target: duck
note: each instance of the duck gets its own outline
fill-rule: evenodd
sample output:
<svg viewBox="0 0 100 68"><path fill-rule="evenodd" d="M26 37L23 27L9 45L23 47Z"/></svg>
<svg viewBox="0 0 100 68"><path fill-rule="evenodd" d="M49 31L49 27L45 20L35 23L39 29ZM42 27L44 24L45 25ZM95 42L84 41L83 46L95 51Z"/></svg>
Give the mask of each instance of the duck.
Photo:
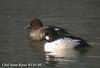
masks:
<svg viewBox="0 0 100 68"><path fill-rule="evenodd" d="M48 54L52 56L57 56L55 57L59 56L64 57L62 56L68 54L66 52L72 51L73 49L86 48L91 46L83 39L78 37L77 37L73 35L62 35L58 33L58 32L51 28L50 27L45 35L45 38L44 51Z"/></svg>
<svg viewBox="0 0 100 68"><path fill-rule="evenodd" d="M33 40L41 41L42 40L43 42L45 34L47 33L48 29L52 29L56 31L58 34L63 35L70 35L70 33L66 31L66 29L59 27L50 25L44 26L41 20L35 17L33 17L31 23L30 21L30 25L29 25L24 29L31 29L30 34L30 38Z"/></svg>

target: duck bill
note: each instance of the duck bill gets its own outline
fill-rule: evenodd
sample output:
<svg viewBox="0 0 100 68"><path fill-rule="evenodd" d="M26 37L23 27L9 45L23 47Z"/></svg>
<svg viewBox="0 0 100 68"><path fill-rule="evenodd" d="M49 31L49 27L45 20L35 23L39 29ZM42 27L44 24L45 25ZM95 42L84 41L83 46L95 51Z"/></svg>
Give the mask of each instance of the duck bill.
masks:
<svg viewBox="0 0 100 68"><path fill-rule="evenodd" d="M29 25L24 28L25 29L31 29L31 26Z"/></svg>

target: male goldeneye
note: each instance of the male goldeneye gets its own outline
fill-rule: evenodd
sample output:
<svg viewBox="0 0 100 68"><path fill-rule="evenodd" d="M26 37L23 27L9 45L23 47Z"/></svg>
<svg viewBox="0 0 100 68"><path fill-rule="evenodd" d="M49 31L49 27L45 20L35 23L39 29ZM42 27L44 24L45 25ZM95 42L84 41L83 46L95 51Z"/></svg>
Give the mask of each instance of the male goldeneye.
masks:
<svg viewBox="0 0 100 68"><path fill-rule="evenodd" d="M61 35L69 35L69 33L65 31L65 29L59 27L53 26L44 26L41 20L34 17L33 18L31 22L29 26L28 24L28 27L26 27L31 29L30 36L32 40L43 40L46 32L48 30L46 29L50 29L49 28L54 30Z"/></svg>
<svg viewBox="0 0 100 68"><path fill-rule="evenodd" d="M80 38L76 37L72 35L67 35L65 36L61 35L53 29L50 29L50 27L45 35L45 42L46 40L44 47L44 51L51 55L56 55L60 56L66 54L66 49L67 51L71 49L81 48L90 47L90 45L84 40Z"/></svg>

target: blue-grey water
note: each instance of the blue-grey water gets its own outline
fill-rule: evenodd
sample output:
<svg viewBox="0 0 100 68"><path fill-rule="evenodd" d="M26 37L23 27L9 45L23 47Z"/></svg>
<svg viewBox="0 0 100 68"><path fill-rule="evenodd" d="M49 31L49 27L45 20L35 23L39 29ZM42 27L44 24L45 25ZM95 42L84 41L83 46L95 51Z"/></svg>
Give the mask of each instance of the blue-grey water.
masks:
<svg viewBox="0 0 100 68"><path fill-rule="evenodd" d="M100 68L100 0L0 0L0 68ZM29 31L23 29L31 22L32 17L36 17L41 19L44 25L53 25L62 27L66 29L71 33L79 37L81 37L87 40L88 40L88 42L93 48L88 49L88 51L84 53L79 53L73 52L73 54L76 54L74 57L70 57L70 60L66 60L58 63L56 62L54 62L46 63L46 59L45 54L43 48L43 43L39 42L31 41L29 37ZM12 66L8 64L25 64L22 66ZM33 64L33 66L23 66L26 64Z"/></svg>

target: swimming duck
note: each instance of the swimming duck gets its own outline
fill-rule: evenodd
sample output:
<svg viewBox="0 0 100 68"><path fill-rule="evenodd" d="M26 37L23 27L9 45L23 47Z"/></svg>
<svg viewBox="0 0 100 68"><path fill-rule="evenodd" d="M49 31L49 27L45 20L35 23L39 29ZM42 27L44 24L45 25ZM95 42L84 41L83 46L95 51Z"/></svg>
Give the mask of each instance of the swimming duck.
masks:
<svg viewBox="0 0 100 68"><path fill-rule="evenodd" d="M44 51L50 54L51 55L59 55L59 56L67 54L66 53L66 49L68 52L69 49L73 49L80 48L90 47L90 45L83 39L78 37L72 36L74 35L69 35L63 36L58 33L53 29L50 29L50 27L45 35L45 42L46 40L44 47Z"/></svg>
<svg viewBox="0 0 100 68"><path fill-rule="evenodd" d="M47 28L48 30L49 28L55 30L58 34L63 35L69 35L69 34L64 28L53 26L44 26L41 20L37 18L33 17L32 22L31 20L30 26L29 24L27 28L30 29L31 29L30 36L32 40L43 40L46 32L47 32Z"/></svg>

